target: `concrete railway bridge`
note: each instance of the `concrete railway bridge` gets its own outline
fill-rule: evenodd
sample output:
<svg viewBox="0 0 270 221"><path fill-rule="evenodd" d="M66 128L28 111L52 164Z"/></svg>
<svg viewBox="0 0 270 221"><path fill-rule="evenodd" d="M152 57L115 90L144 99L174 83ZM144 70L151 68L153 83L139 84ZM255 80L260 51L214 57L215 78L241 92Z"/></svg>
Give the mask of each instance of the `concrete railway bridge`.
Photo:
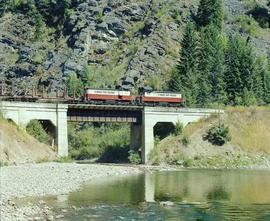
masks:
<svg viewBox="0 0 270 221"><path fill-rule="evenodd" d="M176 108L174 107L154 107L107 105L74 104L74 103L67 104L59 103L49 103L2 101L0 104L0 108L3 113L5 118L13 121L18 125L25 128L30 121L34 119L42 121L49 121L54 127L53 131L56 139L56 144L58 148L58 156L63 157L68 155L68 145L67 122L129 122L131 125L131 148L137 149L141 148L141 155L143 163L148 163L150 153L154 146L154 128L157 123L171 123L175 125L177 122L181 122L185 126L191 122L195 122L202 118L206 118L213 114L217 114L220 110L210 109Z"/></svg>

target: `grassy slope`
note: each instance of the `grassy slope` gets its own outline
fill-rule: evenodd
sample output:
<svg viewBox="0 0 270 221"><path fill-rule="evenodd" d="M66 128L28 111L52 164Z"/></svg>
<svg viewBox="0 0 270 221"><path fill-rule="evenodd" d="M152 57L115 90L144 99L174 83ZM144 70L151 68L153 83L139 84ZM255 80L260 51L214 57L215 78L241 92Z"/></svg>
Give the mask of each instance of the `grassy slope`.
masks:
<svg viewBox="0 0 270 221"><path fill-rule="evenodd" d="M16 162L16 163L35 162L40 162L44 160L51 160L55 159L55 153L51 150L49 146L40 143L35 139L29 135L24 131L20 129L16 126L6 121L7 120L0 119L0 160L1 164L11 163Z"/></svg>
<svg viewBox="0 0 270 221"><path fill-rule="evenodd" d="M169 164L175 164L187 166L204 167L243 167L253 165L268 165L270 157L270 131L268 126L270 122L270 108L266 107L262 108L258 107L250 108L236 107L234 108L228 108L225 115L222 118L222 122L229 126L232 139L232 141L221 147L215 146L204 140L203 141L203 136L210 127L218 123L217 117L212 117L206 120L201 121L188 125L184 130L183 135L177 137L173 136L168 137L163 140L157 145L152 153L152 164L160 164L164 163ZM182 144L183 137L189 137L191 142L186 146Z"/></svg>
<svg viewBox="0 0 270 221"><path fill-rule="evenodd" d="M230 125L230 128L232 136L232 143L237 146L241 147L244 151L258 152L262 152L270 154L270 132L269 128L270 122L270 107L260 107L262 108L256 107L258 108L229 108L228 113L227 124Z"/></svg>

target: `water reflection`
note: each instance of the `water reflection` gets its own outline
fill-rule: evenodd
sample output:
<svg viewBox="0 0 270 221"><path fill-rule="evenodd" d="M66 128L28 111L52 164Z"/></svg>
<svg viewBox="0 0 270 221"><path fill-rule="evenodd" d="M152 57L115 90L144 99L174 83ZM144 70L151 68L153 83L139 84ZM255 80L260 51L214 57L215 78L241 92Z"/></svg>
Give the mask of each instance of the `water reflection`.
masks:
<svg viewBox="0 0 270 221"><path fill-rule="evenodd" d="M167 200L181 202L197 202L220 201L228 201L232 203L256 203L261 204L270 203L270 171L249 171L245 170L241 171L237 170L228 171L212 170L213 171L205 170L188 170L190 171L174 172L163 172L154 174L155 178L155 200Z"/></svg>
<svg viewBox="0 0 270 221"><path fill-rule="evenodd" d="M206 221L235 220L248 221L252 220L270 221L270 171L226 170L185 170L182 171L146 173L141 175L121 178L107 178L84 186L78 191L72 193L65 197L63 196L54 199L55 207L62 207L75 206L82 208L77 211L72 211L66 216L65 220L174 220L197 220ZM169 206L160 203L160 201L172 201L175 205Z"/></svg>
<svg viewBox="0 0 270 221"><path fill-rule="evenodd" d="M91 184L83 186L79 191L74 192L69 195L67 200L72 204L81 205L90 205L94 203L103 203L116 204L129 203L136 204L140 202L171 201L175 202L204 203L211 201L225 201L233 203L256 204L270 204L270 172L266 171L243 171L191 170L182 171L147 173L137 176L133 176L126 178L110 179L97 181Z"/></svg>

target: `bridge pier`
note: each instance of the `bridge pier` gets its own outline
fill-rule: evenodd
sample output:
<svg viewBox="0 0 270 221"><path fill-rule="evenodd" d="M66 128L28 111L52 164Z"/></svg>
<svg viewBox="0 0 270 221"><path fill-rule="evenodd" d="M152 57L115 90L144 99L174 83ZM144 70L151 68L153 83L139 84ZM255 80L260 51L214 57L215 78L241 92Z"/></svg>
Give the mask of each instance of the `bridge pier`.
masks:
<svg viewBox="0 0 270 221"><path fill-rule="evenodd" d="M130 133L131 139L130 148L137 151L142 148L142 126L141 124L133 123L131 125L131 135Z"/></svg>
<svg viewBox="0 0 270 221"><path fill-rule="evenodd" d="M57 141L56 139L58 150L58 156L61 157L67 157L68 155L68 141L67 122L67 107L57 105L57 129L56 127L57 135Z"/></svg>
<svg viewBox="0 0 270 221"><path fill-rule="evenodd" d="M143 113L142 121L143 119L142 126L142 153L141 151L142 162L143 164L147 164L150 158L151 151L153 150L154 146L154 127L156 123L153 118L145 113Z"/></svg>

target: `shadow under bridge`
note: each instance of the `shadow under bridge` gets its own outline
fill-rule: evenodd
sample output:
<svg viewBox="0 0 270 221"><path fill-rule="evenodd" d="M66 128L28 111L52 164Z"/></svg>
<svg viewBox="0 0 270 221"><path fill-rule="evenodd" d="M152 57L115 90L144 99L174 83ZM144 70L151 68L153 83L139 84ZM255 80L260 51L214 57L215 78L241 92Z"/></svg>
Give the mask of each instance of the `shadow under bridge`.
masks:
<svg viewBox="0 0 270 221"><path fill-rule="evenodd" d="M130 107L126 106L122 107L109 106L103 106L81 105L83 106L77 105L69 105L68 111L67 114L68 121L73 122L121 122L134 123L141 124L142 120L142 112L141 108L137 107Z"/></svg>

